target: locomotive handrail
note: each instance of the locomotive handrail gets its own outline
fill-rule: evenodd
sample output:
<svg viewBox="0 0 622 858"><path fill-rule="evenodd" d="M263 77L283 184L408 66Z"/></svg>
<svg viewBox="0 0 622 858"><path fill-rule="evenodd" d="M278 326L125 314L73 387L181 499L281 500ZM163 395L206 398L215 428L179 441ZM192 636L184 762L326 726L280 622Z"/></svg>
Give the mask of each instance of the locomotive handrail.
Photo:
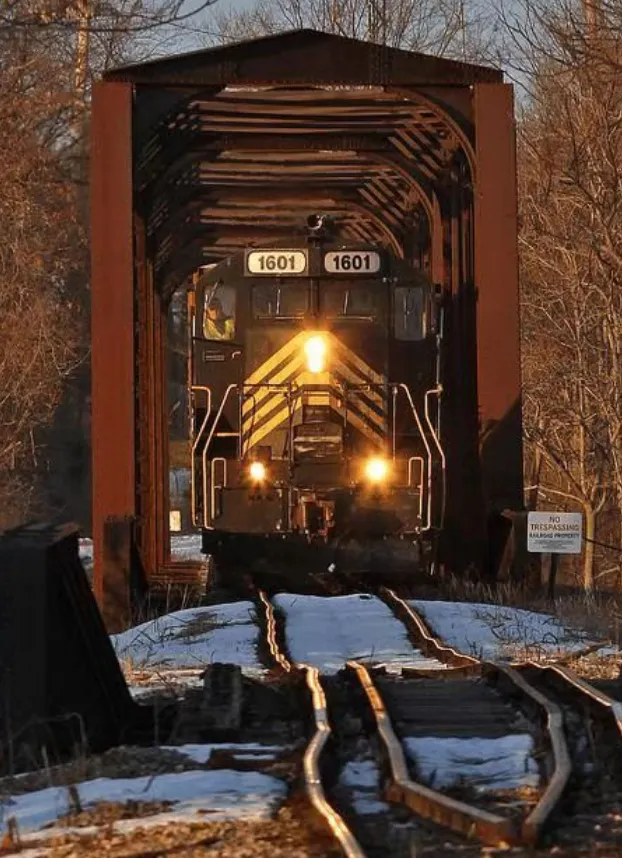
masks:
<svg viewBox="0 0 622 858"><path fill-rule="evenodd" d="M424 486L425 464L424 456L411 456L408 461L408 487L412 487L412 466L415 461L420 462L421 466L421 475L419 483L419 518L423 519L423 492Z"/></svg>
<svg viewBox="0 0 622 858"><path fill-rule="evenodd" d="M427 476L428 491L427 492L427 524L421 528L422 532L430 530L432 525L432 451L426 436L423 425L419 416L409 388L405 383L400 383L393 387L399 389L404 392L409 403L426 450L428 459ZM393 418L395 421L395 412Z"/></svg>
<svg viewBox="0 0 622 858"><path fill-rule="evenodd" d="M234 384L230 384L225 391L218 410L206 441L202 454L203 486L203 515L204 527L209 527L208 520L208 516L207 499L208 495L207 488L207 454L215 433L226 403L232 390L237 390L238 385Z"/></svg>
<svg viewBox="0 0 622 858"><path fill-rule="evenodd" d="M206 413L192 446L191 451L191 517L193 526L197 527L196 504L196 472L195 457L196 451L207 425L211 412L212 393L210 387L199 385L193 385L190 392L194 395L196 391L203 391L206 395Z"/></svg>
<svg viewBox="0 0 622 858"><path fill-rule="evenodd" d="M227 487L227 460L223 457L216 457L211 460L210 475L210 517L213 521L216 504L216 481L215 477L216 473L216 467L217 463L221 463L223 468L223 487ZM204 496L204 504L206 499Z"/></svg>
<svg viewBox="0 0 622 858"><path fill-rule="evenodd" d="M441 511L439 527L442 528L444 524L446 499L446 458L439 438L434 428L429 415L429 397L432 395L439 397L439 410L440 408L440 398L443 388L439 383L436 388L426 391L424 398L424 415L431 434L441 457L442 475Z"/></svg>

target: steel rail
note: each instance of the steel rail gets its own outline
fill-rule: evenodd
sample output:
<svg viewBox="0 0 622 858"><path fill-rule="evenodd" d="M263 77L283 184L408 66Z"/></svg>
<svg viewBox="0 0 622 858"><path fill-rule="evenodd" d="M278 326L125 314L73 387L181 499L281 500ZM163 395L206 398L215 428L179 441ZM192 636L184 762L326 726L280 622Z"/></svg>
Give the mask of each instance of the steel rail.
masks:
<svg viewBox="0 0 622 858"><path fill-rule="evenodd" d="M543 827L558 804L567 785L572 771L572 766L565 736L561 709L522 677L514 668L482 661L441 643L428 629L421 617L402 599L391 590L385 588L383 592L388 598L389 604L404 613L410 627L423 641L429 650L445 663L461 667L479 667L482 673L490 675L495 673L505 677L525 696L531 698L546 714L546 727L553 758L553 771L543 792L536 805L521 824L520 841L532 845L537 842ZM557 671L563 674L564 669L558 667ZM622 704L618 705L622 715Z"/></svg>
<svg viewBox="0 0 622 858"><path fill-rule="evenodd" d="M331 734L331 729L328 720L326 698L320 681L318 668L306 666L306 681L311 692L316 730L305 752L303 763L306 789L310 802L325 821L340 844L347 858L365 858L365 854L358 842L341 817L327 800L323 789L319 763L320 757Z"/></svg>
<svg viewBox="0 0 622 858"><path fill-rule="evenodd" d="M463 653L456 649L441 643L437 637L433 636L419 615L401 598L391 589L382 587L381 592L391 608L404 614L406 618L406 625L419 640L418 644L423 643L441 662L458 667L468 667L481 668L482 664L481 660Z"/></svg>
<svg viewBox="0 0 622 858"><path fill-rule="evenodd" d="M555 673L562 677L569 684L584 694L594 702L605 709L609 709L618 731L622 738L622 702L614 699L598 689L579 676L566 666L553 664L541 665L531 661L527 663L529 667L537 668L542 671L547 671Z"/></svg>
<svg viewBox="0 0 622 858"><path fill-rule="evenodd" d="M288 660L279 647L276 635L276 622L273 605L264 592L259 589L258 594L265 611L267 629L266 634L271 654L275 661L285 672L290 673L298 666L305 671L307 685L311 693L315 725L315 733L306 747L303 759L303 767L306 790L310 803L326 823L342 848L346 858L366 858L365 854L339 813L332 807L326 798L323 787L320 769L320 758L332 732L328 720L326 699L321 683L318 669L307 665L294 665Z"/></svg>
<svg viewBox="0 0 622 858"><path fill-rule="evenodd" d="M264 607L266 620L266 636L271 654L276 663L287 673L292 671L292 664L282 652L277 640L276 633L276 622L273 605L266 595L264 591L259 590L258 595Z"/></svg>
<svg viewBox="0 0 622 858"><path fill-rule="evenodd" d="M536 805L521 823L521 838L524 843L535 845L545 824L558 805L572 772L572 765L564 731L563 715L559 706L531 685L512 667L502 667L498 665L487 665L490 669L499 671L506 676L526 695L532 698L547 713L547 729L554 760L554 769L542 794Z"/></svg>
<svg viewBox="0 0 622 858"><path fill-rule="evenodd" d="M485 844L495 846L511 845L517 842L517 831L512 821L492 813L478 809L429 788L410 779L402 746L393 729L388 713L367 669L359 662L349 661L347 666L355 671L368 699L376 720L377 728L386 749L390 764L392 783L388 793L389 799L406 805L418 814L456 832L469 836L475 834Z"/></svg>

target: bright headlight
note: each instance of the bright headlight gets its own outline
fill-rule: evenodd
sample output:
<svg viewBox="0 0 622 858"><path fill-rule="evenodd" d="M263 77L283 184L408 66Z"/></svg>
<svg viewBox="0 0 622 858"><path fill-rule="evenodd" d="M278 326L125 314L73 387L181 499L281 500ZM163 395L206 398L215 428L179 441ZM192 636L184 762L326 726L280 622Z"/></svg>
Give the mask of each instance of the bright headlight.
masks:
<svg viewBox="0 0 622 858"><path fill-rule="evenodd" d="M321 336L317 335L309 338L306 342L304 348L306 356L308 370L312 373L319 373L324 370L327 347L325 339Z"/></svg>
<svg viewBox="0 0 622 858"><path fill-rule="evenodd" d="M389 474L389 467L388 463L385 459L376 457L366 461L364 470L366 479L373 483L377 483L384 482L387 478Z"/></svg>
<svg viewBox="0 0 622 858"><path fill-rule="evenodd" d="M255 482L261 482L265 480L267 471L265 465L259 461L255 461L250 464L249 470L249 475L251 479Z"/></svg>

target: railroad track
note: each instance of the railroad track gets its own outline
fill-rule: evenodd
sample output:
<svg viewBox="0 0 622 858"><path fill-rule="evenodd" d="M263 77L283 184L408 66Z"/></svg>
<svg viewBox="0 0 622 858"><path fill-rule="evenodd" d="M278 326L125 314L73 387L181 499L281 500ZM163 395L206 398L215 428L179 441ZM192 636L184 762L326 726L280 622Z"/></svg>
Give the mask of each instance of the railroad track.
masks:
<svg viewBox="0 0 622 858"><path fill-rule="evenodd" d="M411 854L412 846L455 835L468 843L478 842L493 846L532 846L540 842L576 786L576 741L569 748L566 739L571 713L590 711L590 724L600 724L609 741L622 742L622 706L561 668L542 671L536 664L507 667L486 663L445 646L430 633L421 617L389 590L382 597L407 628L414 644L427 656L444 662L444 671L403 667L397 672L375 669L352 659L338 677L322 677L316 667L290 662L284 651L285 632L279 625L269 599L261 593L270 648L275 661L284 671L305 671L316 728L304 757L305 788L312 805L331 830L348 858ZM529 790L504 790L484 796L468 778L457 788L436 788L419 763L417 748L433 738L471 741L519 740L525 748L533 744L538 762L537 785ZM386 788L380 794L389 801L383 812L384 826L376 816L372 825L357 810L357 802L347 798L338 771L355 766L375 766ZM410 833L400 841L397 833L406 830Z"/></svg>
<svg viewBox="0 0 622 858"><path fill-rule="evenodd" d="M574 844L581 841L606 838L618 855L622 849L622 710L622 702L582 679L567 667L559 665L543 665L529 662L517 668L522 676L556 703L562 713L571 761L572 771L567 791L564 824L559 826L556 839L559 843Z"/></svg>

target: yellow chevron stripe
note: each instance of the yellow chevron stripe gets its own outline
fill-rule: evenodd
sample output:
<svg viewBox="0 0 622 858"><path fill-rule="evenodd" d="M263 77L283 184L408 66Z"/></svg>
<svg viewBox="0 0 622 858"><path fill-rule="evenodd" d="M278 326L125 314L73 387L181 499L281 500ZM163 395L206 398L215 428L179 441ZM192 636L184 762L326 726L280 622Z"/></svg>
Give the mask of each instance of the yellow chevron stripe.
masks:
<svg viewBox="0 0 622 858"><path fill-rule="evenodd" d="M242 410L243 416L254 410L256 414L259 404L268 397L283 396L285 394L274 391L267 387L260 387L255 391L246 393L247 399L245 399ZM294 374L301 366L304 362L304 355L300 354L295 356L284 368L265 383L276 384L283 384L291 381ZM245 384L249 384L248 380Z"/></svg>
<svg viewBox="0 0 622 858"><path fill-rule="evenodd" d="M331 376L339 376L347 382L360 387L367 385L384 385L386 380L334 335L328 332L301 331L252 373L245 383L249 385L260 385L259 389L243 403L243 435L249 435L245 448L254 446L282 423L288 419L291 407L293 415L299 411L304 401L310 404L324 405L329 404L338 411L341 405L339 394L331 383ZM377 406L379 410L386 410L386 395L373 389L360 394L348 403L348 420L366 437L381 441L386 428L386 417L377 413L365 400ZM302 368L306 362L304 351L304 341L315 335L323 335L328 341L328 361L330 372L313 374ZM269 384L282 384L291 383L301 395L294 397L289 407L284 400L284 395L261 386L262 380ZM270 373L288 358L287 364L270 379ZM267 417L267 421L253 431L253 426ZM329 388L321 391L317 387Z"/></svg>
<svg viewBox="0 0 622 858"><path fill-rule="evenodd" d="M272 432L278 428L281 424L287 421L289 414L289 410L285 408L275 414L273 418L258 429L254 431L243 445L243 455L256 446ZM347 416L350 423L375 444L380 445L384 442L384 431L380 431L376 430L360 418L355 412L349 411ZM293 410L294 414L300 410L300 405L296 405Z"/></svg>
<svg viewBox="0 0 622 858"><path fill-rule="evenodd" d="M375 412L359 399L355 404L350 404L348 410L348 416L352 413L357 411L362 414L371 422L378 426L381 431L384 432L386 428L385 418Z"/></svg>
<svg viewBox="0 0 622 858"><path fill-rule="evenodd" d="M353 351L338 339L331 334L331 340L335 345L338 352L342 352L353 365L369 380L376 384L384 384L385 378L374 370Z"/></svg>
<svg viewBox="0 0 622 858"><path fill-rule="evenodd" d="M307 383L307 379L311 374L304 372L293 381L301 395L293 399L295 411L298 407L298 403L302 404L327 405L332 404L335 410L339 410L340 406L337 393L332 390L314 390L315 385ZM259 422L275 408L279 402L285 399L284 394L273 392L261 407L249 414L243 421L242 434L247 434L252 431L253 424ZM350 399L348 405L348 414L358 411L384 431L385 427L385 417L375 411L367 405L361 396L357 396L354 400ZM382 408L384 403L379 395L368 391L367 396ZM333 386L326 383L322 386Z"/></svg>
<svg viewBox="0 0 622 858"><path fill-rule="evenodd" d="M256 384L260 382L284 360L296 350L300 345L301 359L304 359L304 353L303 344L309 336L308 332L302 331L290 340L255 370L246 380L246 384Z"/></svg>
<svg viewBox="0 0 622 858"><path fill-rule="evenodd" d="M259 442L289 418L289 409L286 407L275 414L272 419L267 422L257 429L252 432L248 439L243 445L245 453L260 443ZM295 403L292 411L294 415L300 408Z"/></svg>
<svg viewBox="0 0 622 858"><path fill-rule="evenodd" d="M371 389L365 393L371 398L375 398L379 400L383 398L381 394L376 388L381 385L373 381L372 377L359 374L354 371L348 366L340 361L333 361L332 367L333 371L333 375L338 372L350 382L360 386L368 385Z"/></svg>
<svg viewBox="0 0 622 858"><path fill-rule="evenodd" d="M280 384L288 381L301 388L305 389L298 392L303 395L309 387L320 385L330 385L330 377L328 372L314 374L305 370L293 379L290 375L304 361L304 357L301 355L292 361L279 373L269 381L274 384ZM242 409L243 417L243 431L248 431L248 420L256 421L260 419L274 407L276 399L285 397L283 393L272 391L268 388L261 388L246 400ZM257 406L269 397L269 401L264 403L262 407Z"/></svg>
<svg viewBox="0 0 622 858"><path fill-rule="evenodd" d="M243 433L248 434L252 429L253 423L257 423L273 410L280 401L285 399L285 394L271 391L268 399L264 396L259 399L264 404L254 410L244 409L247 413L243 418ZM309 395L316 396L312 404L327 404L328 392L318 391L313 391L314 384L310 384L306 378L314 378L318 377L304 371L294 379L293 383L296 387L298 395L293 398L293 402L297 404L299 400L310 404ZM328 373L320 374L327 377L322 385L328 386ZM323 397L320 401L316 397Z"/></svg>
<svg viewBox="0 0 622 858"><path fill-rule="evenodd" d="M314 336L322 336L328 341L328 360L331 361L331 355L341 352L344 357L350 361L367 379L377 384L382 384L385 380L383 376L377 373L353 351L339 340L335 335L326 331L302 331L284 345L251 374L246 381L247 384L259 384L274 369L300 346L301 355L304 353L304 342Z"/></svg>
<svg viewBox="0 0 622 858"><path fill-rule="evenodd" d="M361 432L370 438L382 437L386 431L386 427L384 419L363 403L359 401L355 405L351 403L348 409L348 422L356 425ZM253 431L253 421L247 421L243 427L243 435L249 435L248 444L253 447L257 442L257 436L265 437L266 432L272 431L281 422L288 418L289 410L286 404L267 422ZM310 395L318 400L311 404L328 405L338 411L340 407L340 403L337 397L331 392L323 392ZM299 398L292 403L292 416L302 408L303 400ZM266 414L271 409L266 408ZM274 408L274 401L270 407ZM363 417L369 422L364 422ZM375 425L369 425L370 422Z"/></svg>
<svg viewBox="0 0 622 858"><path fill-rule="evenodd" d="M354 426L364 435L380 445L385 441L385 435L384 431L378 431L371 427L353 412L349 411L348 414L348 422Z"/></svg>
<svg viewBox="0 0 622 858"><path fill-rule="evenodd" d="M256 425L265 417L278 406L282 405L287 408L287 400L284 394L278 393L273 393L270 397L262 406L262 407L251 413L243 420L243 433L247 434L252 431L254 425ZM292 403L289 407L294 408L296 400L294 397Z"/></svg>

